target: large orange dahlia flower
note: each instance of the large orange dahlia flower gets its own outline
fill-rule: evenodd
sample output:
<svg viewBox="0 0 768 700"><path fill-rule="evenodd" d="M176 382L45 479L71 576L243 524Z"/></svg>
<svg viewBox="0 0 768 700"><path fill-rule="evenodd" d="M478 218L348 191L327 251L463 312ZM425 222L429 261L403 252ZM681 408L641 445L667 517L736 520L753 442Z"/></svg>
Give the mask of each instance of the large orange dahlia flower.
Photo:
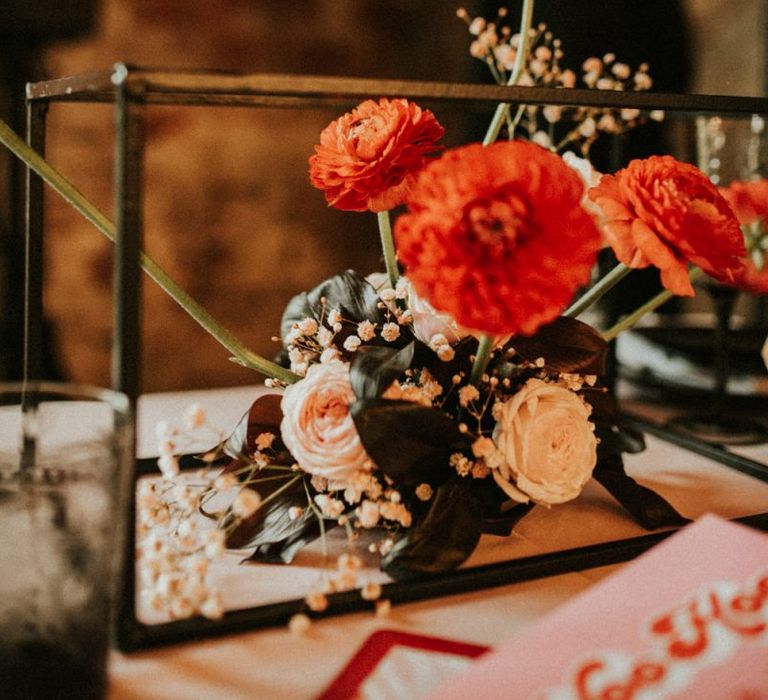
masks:
<svg viewBox="0 0 768 700"><path fill-rule="evenodd" d="M670 156L652 156L643 160L635 160L614 175L604 175L599 185L589 190L589 197L598 204L605 216L604 232L618 259L631 268L642 268L653 265L660 269L662 284L676 295L692 296L694 291L689 278L688 263L694 264L716 279L727 284L734 284L741 273L745 251L742 232L729 204L704 174L692 165L681 162Z"/></svg>
<svg viewBox="0 0 768 700"><path fill-rule="evenodd" d="M600 244L600 235L591 217L579 206L584 189L580 176L556 155L526 141L499 142L485 148L478 143L447 151L441 158L428 164L419 176L408 198L409 211L399 217L394 228L399 258L418 294L428 299L436 309L448 312L461 325L472 330L498 335L534 333L538 327L557 317L579 287L587 282Z"/></svg>

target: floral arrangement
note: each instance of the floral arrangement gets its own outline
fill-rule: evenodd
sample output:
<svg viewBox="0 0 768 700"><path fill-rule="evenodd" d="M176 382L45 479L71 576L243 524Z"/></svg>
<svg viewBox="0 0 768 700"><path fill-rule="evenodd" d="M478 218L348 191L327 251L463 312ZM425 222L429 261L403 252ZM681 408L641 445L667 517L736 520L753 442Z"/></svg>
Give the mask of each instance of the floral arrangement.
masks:
<svg viewBox="0 0 768 700"><path fill-rule="evenodd" d="M327 607L325 593L358 585L355 540L360 531L376 533L369 546L391 578L405 579L454 569L472 553L484 533L505 536L534 505L550 507L575 499L594 477L644 526L653 528L685 521L666 501L625 474L620 454L643 449L642 437L622 428L615 405L602 383L608 341L672 295L694 295L692 281L701 271L725 284L746 286L747 254L735 209L748 226L754 214L751 183L722 194L697 168L664 155L632 162L616 174L600 176L583 157L599 133L620 133L660 113L520 106L514 116L499 109L484 142L446 150L440 143L445 131L434 114L406 99L368 100L325 127L309 163L310 182L339 210L376 212L387 272L366 276L348 270L295 297L286 307L281 326L281 363L293 374L266 380L278 392L259 397L232 435L204 458L217 466L206 486L199 506L224 535L218 546L249 550L252 562L290 562L299 550L337 525L347 529L351 551L340 559L338 571L306 599L311 611ZM474 37L470 53L486 62L498 81L573 87L577 76L561 67L562 47L546 28L526 29L526 8L519 35L492 23L459 12ZM665 292L603 334L575 318L632 269L657 266ZM583 84L595 89L651 88L647 65L634 72L610 55L585 62ZM589 284L598 252L605 244L612 246L620 265L567 309L577 292ZM175 479L174 442L165 435L161 467L168 478ZM223 490L231 495L226 508L208 509L208 498ZM372 583L362 587L363 597L377 598L381 589ZM406 205L391 227L390 209ZM506 124L508 139L497 140Z"/></svg>
<svg viewBox="0 0 768 700"><path fill-rule="evenodd" d="M162 425L159 434L161 480L141 487L139 535L143 583L159 609L166 605L175 618L198 612L215 618L223 612L204 583L209 561L225 548L248 549L255 562L290 562L299 550L334 527L346 528L352 551L340 558L338 572L306 600L310 610L323 610L326 592L356 586L359 563L354 551L357 532L375 533L369 546L391 578L405 579L452 570L466 560L485 533L504 537L533 506L553 507L576 498L594 477L645 527L655 528L685 521L665 500L624 473L621 453L643 449L642 437L622 428L614 401L602 382L608 342L673 295L693 295L692 279L704 273L727 285L753 288L761 267L766 237L754 235L749 257L741 227L765 226L765 183L736 184L722 194L699 169L666 155L637 160L615 174L597 174L584 157L599 133L619 133L662 114L585 108L499 107L483 142L446 150L440 143L445 131L433 113L406 99L368 100L325 127L309 163L310 181L334 208L376 213L386 271L364 276L348 269L292 299L285 309L280 330L281 353L276 363L247 352L149 262L151 275L243 363L269 376L265 384L275 390L258 398L231 435L202 457L207 468L190 487L179 475L180 432ZM518 34L501 25L505 11L490 23L459 10L472 35L471 55L485 61L498 83L574 87L578 77L561 66L563 48L544 25L531 29L532 0L525 0ZM575 318L634 268L658 267L665 291L602 333ZM581 82L594 89L648 89L653 85L646 65L634 72L610 54L585 62ZM620 263L605 277L590 286L597 252L610 244ZM217 529L197 530L190 516L196 512L212 519ZM197 408L188 415L190 427L209 429ZM362 595L376 599L381 589L369 584ZM405 206L391 226L390 209Z"/></svg>

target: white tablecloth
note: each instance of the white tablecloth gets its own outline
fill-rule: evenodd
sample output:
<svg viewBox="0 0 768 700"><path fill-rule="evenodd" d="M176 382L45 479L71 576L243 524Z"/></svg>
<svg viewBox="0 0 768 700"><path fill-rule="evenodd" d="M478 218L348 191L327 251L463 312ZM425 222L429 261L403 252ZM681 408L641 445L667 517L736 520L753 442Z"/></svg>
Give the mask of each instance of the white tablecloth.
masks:
<svg viewBox="0 0 768 700"><path fill-rule="evenodd" d="M114 652L110 660L111 700L198 698L202 699L311 698L321 692L372 632L384 627L489 645L514 635L615 568L603 568L394 607L386 619L363 613L331 618L315 622L306 634L299 636L284 629L273 629L129 654ZM626 458L629 473L663 493L684 515L694 518L710 510L730 518L768 510L768 485L661 442L650 439L646 452ZM506 542L494 537L499 547L512 548L519 556L644 533L598 484L590 484L578 500L552 509L537 508L517 525L512 541ZM201 392L147 396L141 400L139 415L139 452L145 456L154 452L154 425L160 420L180 422L185 408L194 401L203 405L215 422L225 428L234 425L254 398L254 387ZM484 561L495 547L491 541L473 557L474 564ZM750 455L768 463L768 446L750 449Z"/></svg>

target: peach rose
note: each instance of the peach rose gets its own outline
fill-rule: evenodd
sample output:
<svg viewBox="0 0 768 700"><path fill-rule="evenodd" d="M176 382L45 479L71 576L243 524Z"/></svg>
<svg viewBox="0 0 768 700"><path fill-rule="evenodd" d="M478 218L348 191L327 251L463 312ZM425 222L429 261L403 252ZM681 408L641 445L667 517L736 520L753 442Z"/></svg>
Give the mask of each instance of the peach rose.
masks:
<svg viewBox="0 0 768 700"><path fill-rule="evenodd" d="M285 389L281 403L282 412L281 433L283 441L301 468L308 473L341 483L347 482L358 472L371 470L373 465L361 442L348 407L355 399L349 376L349 365L338 360L311 365L303 379Z"/></svg>
<svg viewBox="0 0 768 700"><path fill-rule="evenodd" d="M528 380L512 399L501 405L493 437L500 454L500 464L492 471L495 481L510 498L522 502L534 501L545 505L565 502L578 496L592 474L596 461L596 439L593 425L589 420L591 408L579 395L561 385L533 378Z"/></svg>

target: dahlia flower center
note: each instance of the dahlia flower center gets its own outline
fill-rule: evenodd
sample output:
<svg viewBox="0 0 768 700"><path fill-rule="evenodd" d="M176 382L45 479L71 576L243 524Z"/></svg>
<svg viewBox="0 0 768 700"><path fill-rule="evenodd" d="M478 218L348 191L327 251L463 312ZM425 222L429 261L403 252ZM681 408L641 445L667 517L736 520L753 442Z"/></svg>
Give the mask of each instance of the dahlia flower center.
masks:
<svg viewBox="0 0 768 700"><path fill-rule="evenodd" d="M524 228L522 213L508 201L492 200L488 202L476 203L470 207L467 213L468 226L478 241L484 245L494 247L514 247L519 241L521 232Z"/></svg>

